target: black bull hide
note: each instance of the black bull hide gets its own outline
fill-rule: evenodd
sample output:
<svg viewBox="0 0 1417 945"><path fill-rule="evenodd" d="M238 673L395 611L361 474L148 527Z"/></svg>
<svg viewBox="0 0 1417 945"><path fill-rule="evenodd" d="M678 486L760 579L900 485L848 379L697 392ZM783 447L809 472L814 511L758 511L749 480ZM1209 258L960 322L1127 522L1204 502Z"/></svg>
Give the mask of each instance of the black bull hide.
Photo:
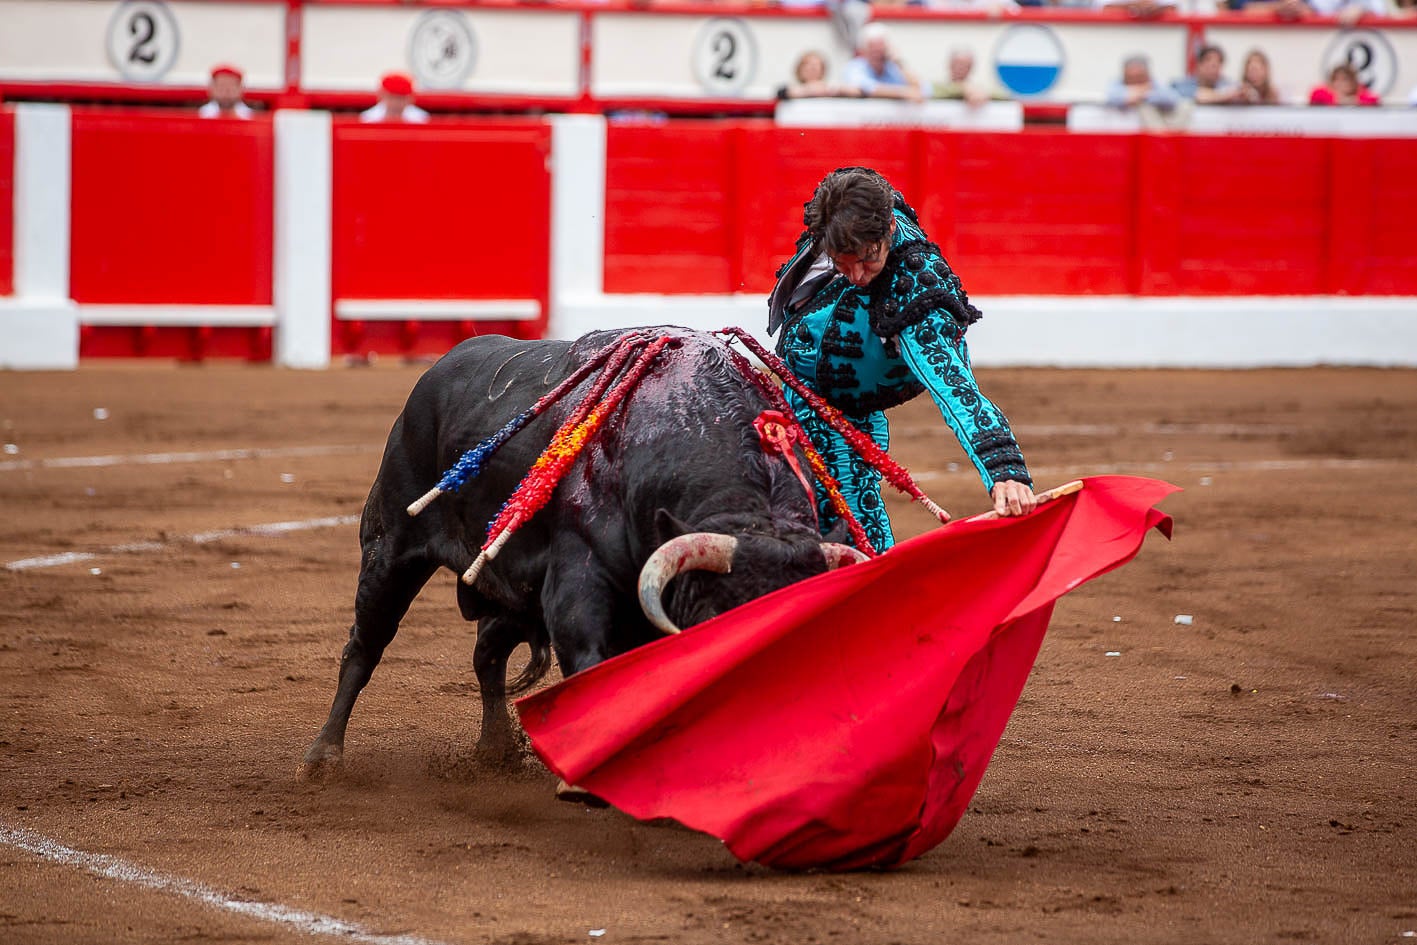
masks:
<svg viewBox="0 0 1417 945"><path fill-rule="evenodd" d="M483 726L476 753L485 760L504 760L516 752L506 704L508 656L522 641L531 644L532 661L511 690L530 688L548 669L552 649L567 676L660 636L638 607L636 579L656 547L686 531L723 533L739 539L729 575L690 571L674 581L664 596L667 614L680 628L689 626L764 594L825 570L813 501L784 459L764 453L752 421L770 405L723 343L709 335L669 327L648 332L675 338L560 483L547 506L517 532L471 587L458 583L458 601L464 618L480 621L473 661L483 703ZM323 778L339 767L349 714L415 596L440 566L461 574L477 555L489 524L589 385L583 383L505 444L478 477L411 518L406 510L470 447L492 434L623 333L601 331L573 342L516 340L495 335L468 340L450 351L418 381L391 433L359 527L362 554L353 625L342 653L337 691L328 720L302 760L302 777Z"/></svg>

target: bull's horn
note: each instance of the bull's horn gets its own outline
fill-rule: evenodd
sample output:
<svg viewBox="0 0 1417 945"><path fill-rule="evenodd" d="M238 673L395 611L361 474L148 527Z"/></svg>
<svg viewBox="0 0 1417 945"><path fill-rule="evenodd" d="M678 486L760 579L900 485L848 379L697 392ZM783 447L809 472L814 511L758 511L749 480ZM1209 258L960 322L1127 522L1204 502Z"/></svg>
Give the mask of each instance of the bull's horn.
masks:
<svg viewBox="0 0 1417 945"><path fill-rule="evenodd" d="M868 556L856 548L840 543L821 543L821 548L826 561L827 569L831 571L846 565L860 563L870 560Z"/></svg>
<svg viewBox="0 0 1417 945"><path fill-rule="evenodd" d="M662 596L663 590L673 578L684 571L703 570L725 573L731 572L732 559L737 546L737 539L731 536L717 533L690 533L675 538L661 545L646 562L639 577L639 597L641 606L646 616L655 627L668 635L680 632L664 611Z"/></svg>

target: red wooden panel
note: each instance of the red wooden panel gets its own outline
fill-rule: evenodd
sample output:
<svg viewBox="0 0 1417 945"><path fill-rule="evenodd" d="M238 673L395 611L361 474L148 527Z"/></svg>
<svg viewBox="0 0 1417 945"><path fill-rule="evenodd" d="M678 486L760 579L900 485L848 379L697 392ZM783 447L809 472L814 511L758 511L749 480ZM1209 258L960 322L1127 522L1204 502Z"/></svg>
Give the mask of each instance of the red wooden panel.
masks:
<svg viewBox="0 0 1417 945"><path fill-rule="evenodd" d="M816 186L827 173L842 166L872 166L895 182L913 180L917 160L911 144L917 133L902 129L806 129L778 128L764 123L764 130L748 130L740 164L741 198L744 209L741 291L765 293L771 290L776 271L792 254L796 239L803 229L803 205L811 198Z"/></svg>
<svg viewBox="0 0 1417 945"><path fill-rule="evenodd" d="M1406 139L1347 139L1330 141L1329 180L1329 230L1327 251L1333 291L1352 294L1417 295L1417 266L1413 262L1413 247L1417 245L1417 184L1410 169L1417 165L1417 141Z"/></svg>
<svg viewBox="0 0 1417 945"><path fill-rule="evenodd" d="M981 294L1051 294L1122 293L1129 290L1128 273L1134 245L1134 139L1130 137L1082 136L1046 132L1035 134L932 135L929 175L934 193L949 194L949 220L934 210L945 205L937 198L927 201L921 220L940 244L969 291Z"/></svg>
<svg viewBox="0 0 1417 945"><path fill-rule="evenodd" d="M14 150L14 116L12 111L0 109L0 296L13 294L13 264Z"/></svg>
<svg viewBox="0 0 1417 945"><path fill-rule="evenodd" d="M1178 249L1175 288L1181 294L1306 294L1324 292L1327 201L1327 142L1316 139L1278 139L1233 137L1175 137L1182 198L1177 219Z"/></svg>
<svg viewBox="0 0 1417 945"><path fill-rule="evenodd" d="M210 358L231 358L255 361L270 361L272 354L272 332L270 328L216 327L157 327L83 326L80 331L80 359L112 357L121 358L146 357L174 358L185 361L199 361Z"/></svg>
<svg viewBox="0 0 1417 945"><path fill-rule="evenodd" d="M733 170L730 124L672 122L657 126L611 125L607 131L604 287L606 292L728 293L734 290L729 206L741 197L728 191Z"/></svg>
<svg viewBox="0 0 1417 945"><path fill-rule="evenodd" d="M441 122L431 125L363 125L352 121L333 125L333 293L336 299L538 299L546 309L549 292L550 215L549 126L540 121Z"/></svg>
<svg viewBox="0 0 1417 945"><path fill-rule="evenodd" d="M204 120L189 116L114 113L78 110L73 115L72 168L71 292L76 301L92 303L241 304L270 305L272 300L273 194L273 133L270 121Z"/></svg>
<svg viewBox="0 0 1417 945"><path fill-rule="evenodd" d="M802 207L821 178L836 167L859 164L874 166L893 179L910 180L915 161L909 148L912 132L898 129L786 129L765 121L726 123L673 122L655 126L610 126L607 145L605 291L673 294L767 292L777 268L788 258L802 226Z"/></svg>
<svg viewBox="0 0 1417 945"><path fill-rule="evenodd" d="M1406 170L1417 164L1417 142L1140 135L1100 136L1047 131L1008 135L874 129L784 130L764 121L611 128L607 170L606 291L680 293L766 292L801 227L800 208L822 175L836 166L862 164L878 168L905 192L972 292L980 294L1214 294L1417 293L1417 267L1411 266L1409 247L1417 243L1417 180Z"/></svg>

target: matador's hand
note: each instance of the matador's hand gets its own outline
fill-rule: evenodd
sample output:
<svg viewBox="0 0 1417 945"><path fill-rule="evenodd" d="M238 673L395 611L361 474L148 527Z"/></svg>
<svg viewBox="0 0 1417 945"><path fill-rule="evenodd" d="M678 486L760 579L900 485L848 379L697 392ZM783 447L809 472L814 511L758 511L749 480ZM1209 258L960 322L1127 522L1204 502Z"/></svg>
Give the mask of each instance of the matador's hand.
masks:
<svg viewBox="0 0 1417 945"><path fill-rule="evenodd" d="M991 491L991 495L994 501L994 511L1001 516L1014 516L1026 514L1033 511L1037 506L1037 499L1032 489L1026 484L1010 480L995 483Z"/></svg>

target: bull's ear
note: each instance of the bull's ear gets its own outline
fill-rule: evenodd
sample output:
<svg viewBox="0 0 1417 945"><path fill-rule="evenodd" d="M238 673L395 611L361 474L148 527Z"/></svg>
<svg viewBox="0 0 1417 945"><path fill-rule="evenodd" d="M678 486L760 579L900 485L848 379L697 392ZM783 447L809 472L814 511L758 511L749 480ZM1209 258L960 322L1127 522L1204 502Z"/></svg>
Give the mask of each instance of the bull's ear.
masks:
<svg viewBox="0 0 1417 945"><path fill-rule="evenodd" d="M830 528L822 538L822 542L852 545L850 531L844 519L838 519Z"/></svg>
<svg viewBox="0 0 1417 945"><path fill-rule="evenodd" d="M667 510L660 507L656 512L654 521L656 545L661 545L675 538L693 531L692 527L680 520Z"/></svg>

